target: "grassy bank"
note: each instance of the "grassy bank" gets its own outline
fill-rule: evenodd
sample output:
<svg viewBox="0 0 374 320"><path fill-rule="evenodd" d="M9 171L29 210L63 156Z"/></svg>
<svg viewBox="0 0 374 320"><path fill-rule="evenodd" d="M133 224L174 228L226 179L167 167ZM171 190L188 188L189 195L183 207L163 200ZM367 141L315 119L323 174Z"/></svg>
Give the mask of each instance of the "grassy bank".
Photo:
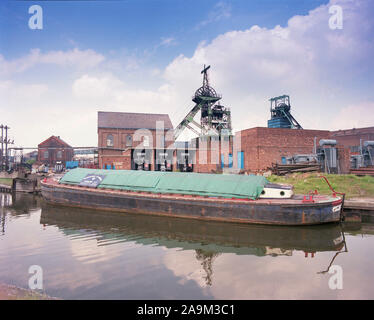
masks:
<svg viewBox="0 0 374 320"><path fill-rule="evenodd" d="M338 192L345 192L347 198L360 197L374 197L374 177L366 176L359 177L354 175L342 175L324 174L327 178L334 189ZM285 176L277 176L273 175L267 178L269 181L275 183L285 183L294 185L295 193L303 194L316 189L322 194L332 194L326 182L321 178L322 174L314 173L297 173Z"/></svg>
<svg viewBox="0 0 374 320"><path fill-rule="evenodd" d="M0 184L11 186L12 186L12 183L13 179L11 178L0 178Z"/></svg>
<svg viewBox="0 0 374 320"><path fill-rule="evenodd" d="M40 293L32 290L21 288L14 286L1 283L0 284L0 300L56 300L56 298L50 297L43 293Z"/></svg>

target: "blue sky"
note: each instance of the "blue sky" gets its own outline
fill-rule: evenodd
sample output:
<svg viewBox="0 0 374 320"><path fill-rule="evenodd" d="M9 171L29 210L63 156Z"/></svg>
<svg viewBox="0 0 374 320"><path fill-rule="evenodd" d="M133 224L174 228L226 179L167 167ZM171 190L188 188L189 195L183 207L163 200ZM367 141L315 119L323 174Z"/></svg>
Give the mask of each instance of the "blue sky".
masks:
<svg viewBox="0 0 374 320"><path fill-rule="evenodd" d="M123 49L136 52L151 51L164 39L173 38L176 42L165 50L161 50L157 53L155 63L166 63L176 55L180 53L187 55L192 54L197 44L202 41L209 41L218 35L231 30L242 30L251 25L260 25L267 28L272 28L278 25L284 26L291 17L298 14L305 15L310 10L327 1L317 0L240 0L227 2L213 0L195 1L187 0L153 0L81 1L22 1L12 0L2 4L0 27L2 31L1 35L6 41L2 41L0 49L4 52L6 57L16 57L28 50L37 46L42 50L72 48L76 43L81 48L91 48L101 52L108 52L117 49ZM41 4L44 14L44 32L34 32L28 28L28 20L30 16L27 12L31 4Z"/></svg>
<svg viewBox="0 0 374 320"><path fill-rule="evenodd" d="M212 65L211 74L212 85L224 96L223 103L232 109L235 130L256 126L265 126L269 116L267 100L272 96L290 93L295 116L305 127L313 129L334 129L348 127L374 125L374 118L360 115L365 112L373 113L374 90L372 69L374 17L373 5L364 0L333 0L329 1L303 0L184 1L178 0L119 1L2 1L0 5L0 95L5 122L11 125L16 142L21 145L35 145L52 134L60 135L72 145L93 145L97 143L96 116L98 110L169 113L175 126L192 105L191 96L201 83L200 70L204 63ZM328 29L329 7L335 3L344 9L344 27L341 31ZM38 3L43 9L43 30L30 30L28 7Z"/></svg>
<svg viewBox="0 0 374 320"><path fill-rule="evenodd" d="M302 15L326 1L314 0L246 0L225 2L216 0L192 1L181 0L83 1L15 1L8 1L1 11L0 24L1 35L0 50L6 58L18 58L37 46L41 51L56 50L66 50L76 48L83 50L92 49L103 54L119 59L134 57L149 68L165 68L178 54L191 55L201 41L210 41L220 34L233 30L243 30L252 25L260 25L267 28L286 25L289 18L298 14ZM28 28L28 8L33 4L42 4L44 29L41 33Z"/></svg>

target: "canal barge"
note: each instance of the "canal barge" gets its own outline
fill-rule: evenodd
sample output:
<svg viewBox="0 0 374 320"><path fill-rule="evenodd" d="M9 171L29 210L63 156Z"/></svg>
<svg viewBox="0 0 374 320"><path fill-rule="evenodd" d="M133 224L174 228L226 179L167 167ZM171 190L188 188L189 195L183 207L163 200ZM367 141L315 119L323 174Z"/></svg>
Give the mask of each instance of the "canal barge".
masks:
<svg viewBox="0 0 374 320"><path fill-rule="evenodd" d="M315 192L305 195L294 195L292 186L285 185L271 184L261 176L185 173L171 172L153 172L122 170L100 170L76 168L66 173L61 179L49 178L41 182L42 197L49 203L84 208L165 216L242 223L277 225L309 225L339 222L342 216L344 197L334 193L330 196L320 195Z"/></svg>

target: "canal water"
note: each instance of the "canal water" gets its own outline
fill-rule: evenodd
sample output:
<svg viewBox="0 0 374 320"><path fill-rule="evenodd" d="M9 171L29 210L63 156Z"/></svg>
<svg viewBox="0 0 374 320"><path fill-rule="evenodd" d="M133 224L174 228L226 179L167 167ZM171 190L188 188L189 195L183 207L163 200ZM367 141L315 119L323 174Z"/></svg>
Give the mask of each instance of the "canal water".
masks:
<svg viewBox="0 0 374 320"><path fill-rule="evenodd" d="M207 222L129 214L113 213L56 207L45 204L40 197L23 194L0 194L0 282L26 288L33 274L28 272L31 265L41 266L43 290L48 295L65 299L374 299L373 277L374 263L374 224L332 225L305 227L288 227L256 226Z"/></svg>

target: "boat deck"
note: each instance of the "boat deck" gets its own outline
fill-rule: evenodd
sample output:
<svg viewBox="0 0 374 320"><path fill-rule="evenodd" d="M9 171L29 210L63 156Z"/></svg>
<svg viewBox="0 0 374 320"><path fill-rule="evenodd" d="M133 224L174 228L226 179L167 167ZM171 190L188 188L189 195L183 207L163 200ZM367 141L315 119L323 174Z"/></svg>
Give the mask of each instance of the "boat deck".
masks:
<svg viewBox="0 0 374 320"><path fill-rule="evenodd" d="M305 197L304 195L294 195L290 198L272 199L263 199L259 198L255 200L238 198L227 198L207 196L189 195L169 193L156 193L140 191L131 191L114 189L92 188L75 185L61 184L55 179L50 178L45 181L41 181L42 185L52 186L65 189L87 191L108 194L120 194L133 195L137 197L170 199L177 200L199 201L221 203L238 203L247 202L259 204L286 205L305 205L309 203L314 205L318 204L322 204L330 202L340 202L341 197L328 195L313 194L312 199L308 201L309 196Z"/></svg>

